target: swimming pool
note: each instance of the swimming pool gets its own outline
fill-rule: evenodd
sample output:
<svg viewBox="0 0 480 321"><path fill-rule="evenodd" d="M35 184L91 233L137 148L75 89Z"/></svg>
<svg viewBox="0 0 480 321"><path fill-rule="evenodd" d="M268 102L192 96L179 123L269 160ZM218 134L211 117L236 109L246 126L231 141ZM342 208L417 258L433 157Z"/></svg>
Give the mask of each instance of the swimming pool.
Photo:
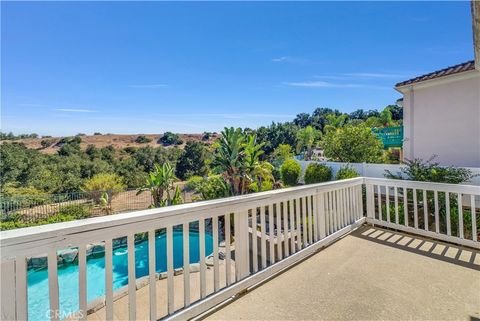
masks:
<svg viewBox="0 0 480 321"><path fill-rule="evenodd" d="M29 320L40 321L48 319L49 304L48 273L47 269L37 270L30 269L28 273L28 306ZM59 299L61 315L65 316L79 310L79 298L78 293L79 281L78 264L72 264L58 268ZM88 302L105 295L105 260L103 256L95 258L87 258L87 298ZM127 258L128 252L126 246L117 248L113 252L113 290L118 289L128 284L128 269ZM148 267L148 240L135 244L136 279L149 274ZM156 235L156 272L163 272L167 270L166 249L166 233ZM173 230L173 248L174 268L183 267L183 237L182 230ZM199 263L199 232L190 231L190 263ZM211 234L205 233L205 253L209 256L213 251L213 240Z"/></svg>

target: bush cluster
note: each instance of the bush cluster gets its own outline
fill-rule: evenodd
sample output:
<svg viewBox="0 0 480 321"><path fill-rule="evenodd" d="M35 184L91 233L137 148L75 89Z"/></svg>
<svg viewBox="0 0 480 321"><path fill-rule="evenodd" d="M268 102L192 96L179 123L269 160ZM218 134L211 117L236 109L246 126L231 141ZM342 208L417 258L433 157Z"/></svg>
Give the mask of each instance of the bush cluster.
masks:
<svg viewBox="0 0 480 321"><path fill-rule="evenodd" d="M323 182L330 181L332 177L332 172L331 168L325 165L317 163L310 163L306 168L304 180L305 180L305 184L311 184Z"/></svg>
<svg viewBox="0 0 480 321"><path fill-rule="evenodd" d="M347 165L339 169L336 175L336 180L340 180L345 179L354 178L359 176L358 172L352 167L351 167Z"/></svg>
<svg viewBox="0 0 480 321"><path fill-rule="evenodd" d="M285 185L289 186L293 186L297 185L301 172L301 167L299 163L293 159L287 159L282 165L280 169L281 177Z"/></svg>
<svg viewBox="0 0 480 321"><path fill-rule="evenodd" d="M148 143L152 141L153 140L143 135L139 135L135 140L135 143L144 144L144 143Z"/></svg>

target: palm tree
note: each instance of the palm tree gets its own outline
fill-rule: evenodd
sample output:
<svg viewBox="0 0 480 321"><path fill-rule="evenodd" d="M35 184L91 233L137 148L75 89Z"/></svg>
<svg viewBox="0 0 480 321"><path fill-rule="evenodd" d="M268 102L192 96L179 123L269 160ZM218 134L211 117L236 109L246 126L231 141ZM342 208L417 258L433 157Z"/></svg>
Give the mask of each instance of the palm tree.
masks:
<svg viewBox="0 0 480 321"><path fill-rule="evenodd" d="M307 150L306 151L305 159L308 160L311 158L313 148L316 140L318 139L321 134L320 132L316 130L311 126L307 126L306 128L301 128L303 129L298 130L296 138L297 138L297 152L299 153L303 151L303 150Z"/></svg>
<svg viewBox="0 0 480 321"><path fill-rule="evenodd" d="M161 166L160 166L157 164L154 165L154 171L150 172L147 177L146 183L137 193L137 195L147 190L149 190L152 196L154 203L154 207L160 207L177 204L181 203L181 198L178 186L175 190L174 183L177 179L174 174L174 170L168 161ZM171 191L175 191L174 192L173 198L170 194Z"/></svg>
<svg viewBox="0 0 480 321"><path fill-rule="evenodd" d="M222 135L219 142L219 146L216 151L215 157L213 163L222 173L222 175L226 181L230 184L232 195L238 195L242 193L242 170L243 166L242 162L244 154L244 147L245 137L241 129L231 127L229 128L225 128L221 133Z"/></svg>

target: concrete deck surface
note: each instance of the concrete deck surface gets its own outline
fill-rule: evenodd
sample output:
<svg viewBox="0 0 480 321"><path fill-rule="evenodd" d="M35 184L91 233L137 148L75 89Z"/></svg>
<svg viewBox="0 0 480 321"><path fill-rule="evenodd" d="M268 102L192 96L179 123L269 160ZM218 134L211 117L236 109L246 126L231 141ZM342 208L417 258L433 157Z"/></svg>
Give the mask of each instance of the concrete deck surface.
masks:
<svg viewBox="0 0 480 321"><path fill-rule="evenodd" d="M417 320L480 320L480 252L436 242L418 237L365 226L302 262L209 315L204 318L208 320Z"/></svg>

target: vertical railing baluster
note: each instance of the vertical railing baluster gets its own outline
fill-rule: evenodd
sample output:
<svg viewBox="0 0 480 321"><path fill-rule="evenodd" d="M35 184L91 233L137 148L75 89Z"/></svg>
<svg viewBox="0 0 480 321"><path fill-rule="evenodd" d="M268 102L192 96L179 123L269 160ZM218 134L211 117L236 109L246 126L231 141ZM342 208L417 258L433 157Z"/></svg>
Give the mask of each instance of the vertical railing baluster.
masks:
<svg viewBox="0 0 480 321"><path fill-rule="evenodd" d="M404 218L405 226L409 227L409 222L408 217L409 219L408 204L408 197L407 188L403 187L403 194L404 212Z"/></svg>
<svg viewBox="0 0 480 321"><path fill-rule="evenodd" d="M206 219L202 218L199 221L199 244L200 266L200 298L202 299L206 297L206 276L205 245L205 220ZM237 265L236 268L237 270Z"/></svg>
<svg viewBox="0 0 480 321"><path fill-rule="evenodd" d="M300 204L300 198L296 198L295 200L295 204L296 224L296 240L297 244L296 245L297 247L297 251L301 249L302 248L301 231L301 223Z"/></svg>
<svg viewBox="0 0 480 321"><path fill-rule="evenodd" d="M319 207L318 200L318 194L319 193L315 192L312 202L312 215L313 235L313 241L316 242L319 240L318 232L319 222L319 215L318 211Z"/></svg>
<svg viewBox="0 0 480 321"><path fill-rule="evenodd" d="M237 282L247 277L250 273L249 247L249 243L248 241L249 237L248 224L248 211L235 212L235 220L234 224L235 228L235 250L236 278Z"/></svg>
<svg viewBox="0 0 480 321"><path fill-rule="evenodd" d="M394 186L394 195L395 213L395 224L399 225L399 211L398 194L398 190L397 186Z"/></svg>
<svg viewBox="0 0 480 321"><path fill-rule="evenodd" d="M387 185L385 186L386 192L386 208L387 222L390 223L390 195L389 191L390 187Z"/></svg>
<svg viewBox="0 0 480 321"><path fill-rule="evenodd" d="M318 202L318 216L316 216L320 219L318 220L319 224L319 238L321 239L325 238L326 234L326 210L325 212L326 206L326 197L325 192L321 192L319 195Z"/></svg>
<svg viewBox="0 0 480 321"><path fill-rule="evenodd" d="M287 202L289 203L289 207L290 227L290 241L291 247L290 245L291 252L292 254L296 253L295 244L295 230L294 205L294 201L295 200L291 199Z"/></svg>
<svg viewBox="0 0 480 321"><path fill-rule="evenodd" d="M106 321L113 321L113 274L113 261L112 252L113 248L111 239L107 239L105 242L105 299Z"/></svg>
<svg viewBox="0 0 480 321"><path fill-rule="evenodd" d="M277 202L275 206L276 212L275 210L276 220L276 228L277 234L276 232L277 259L279 260L283 259L282 248L282 243L281 232L282 228L281 219L281 202Z"/></svg>
<svg viewBox="0 0 480 321"><path fill-rule="evenodd" d="M445 199L446 213L446 217L447 235L450 236L451 236L451 220L450 201L450 196L449 192L445 192Z"/></svg>
<svg viewBox="0 0 480 321"><path fill-rule="evenodd" d="M214 274L214 292L217 292L219 289L219 252L218 245L219 241L218 234L218 216L214 216L212 219L213 244L213 252Z"/></svg>
<svg viewBox="0 0 480 321"><path fill-rule="evenodd" d="M413 195L414 209L414 226L417 230L418 228L418 214L417 197L417 191L414 187L413 191Z"/></svg>
<svg viewBox="0 0 480 321"><path fill-rule="evenodd" d="M226 282L227 286L231 285L232 282L231 273L231 230L230 213L225 214L225 237L226 259L225 265L226 271Z"/></svg>
<svg viewBox="0 0 480 321"><path fill-rule="evenodd" d="M301 198L302 212L302 233L303 247L307 246L308 242L307 238L308 234L307 227L307 197L303 197Z"/></svg>
<svg viewBox="0 0 480 321"><path fill-rule="evenodd" d="M59 320L60 315L59 304L59 296L58 277L57 258L57 254L55 250L49 252L47 260L48 268L49 297L50 301L50 320L55 321Z"/></svg>
<svg viewBox="0 0 480 321"><path fill-rule="evenodd" d="M341 213L340 196L340 190L336 189L338 190L335 190L335 210L336 224L335 231L336 231L340 230L341 226L340 213Z"/></svg>
<svg viewBox="0 0 480 321"><path fill-rule="evenodd" d="M82 320L87 320L87 288L86 265L86 244L81 244L78 248L78 260L79 282L79 306L80 310L79 319Z"/></svg>
<svg viewBox="0 0 480 321"><path fill-rule="evenodd" d="M251 235L252 239L252 257L253 271L255 274L258 270L258 257L257 226L257 208L253 208L251 212L252 231Z"/></svg>
<svg viewBox="0 0 480 321"><path fill-rule="evenodd" d="M288 224L289 218L288 212L289 214L288 205L288 201L284 201L286 202L283 202L282 212L283 216L283 226L284 230L283 235L284 239L284 253L286 258L290 255L289 250L289 237L288 239L289 232L289 228Z"/></svg>
<svg viewBox="0 0 480 321"><path fill-rule="evenodd" d="M149 271L149 304L150 320L153 321L157 319L156 296L156 253L156 245L155 230L150 230L148 233L148 257L149 263L148 261Z"/></svg>
<svg viewBox="0 0 480 321"><path fill-rule="evenodd" d="M356 219L359 219L367 215L364 213L363 194L363 185L359 185L357 188L357 215ZM366 202L368 202L367 199L366 197ZM366 203L365 206L366 208Z"/></svg>
<svg viewBox="0 0 480 321"><path fill-rule="evenodd" d="M333 195L334 197L334 191L330 191L329 193L328 215L327 214L328 222L328 235L329 235L334 232L335 221L334 216L334 200Z"/></svg>
<svg viewBox="0 0 480 321"><path fill-rule="evenodd" d="M17 256L15 260L15 296L16 316L17 320L28 320L28 303L27 280L27 271L26 256ZM2 319L6 316L2 315Z"/></svg>
<svg viewBox="0 0 480 321"><path fill-rule="evenodd" d="M423 189L423 198L424 216L424 228L427 232L429 230L428 217L428 204L427 193L426 189Z"/></svg>
<svg viewBox="0 0 480 321"><path fill-rule="evenodd" d="M434 201L435 219L435 229L436 233L440 233L439 215L439 211L438 196L438 191L435 190L434 193Z"/></svg>
<svg viewBox="0 0 480 321"><path fill-rule="evenodd" d="M261 261L262 269L264 269L267 267L267 263L266 242L266 227L265 210L265 206L262 205L260 208L261 236Z"/></svg>
<svg viewBox="0 0 480 321"><path fill-rule="evenodd" d="M174 272L173 249L173 226L169 225L166 229L166 234L167 240L166 238L167 254L167 298L168 314L172 314L175 310L174 305ZM204 238L205 235L199 234L200 239Z"/></svg>
<svg viewBox="0 0 480 321"><path fill-rule="evenodd" d="M338 189L337 192L337 213L338 223L337 230L340 230L343 226L343 189Z"/></svg>
<svg viewBox="0 0 480 321"><path fill-rule="evenodd" d="M470 197L471 205L470 203L471 208L472 218L472 239L473 241L477 241L478 238L477 233L476 215L475 196L476 195L471 194Z"/></svg>
<svg viewBox="0 0 480 321"><path fill-rule="evenodd" d="M375 218L375 214L374 197L374 187L372 184L368 183L366 185L366 197L367 213L367 217L373 219Z"/></svg>
<svg viewBox="0 0 480 321"><path fill-rule="evenodd" d="M184 279L184 307L188 307L190 304L190 244L189 240L190 236L190 231L189 222L185 222L183 225L183 257Z"/></svg>
<svg viewBox="0 0 480 321"><path fill-rule="evenodd" d="M459 237L463 239L464 237L464 233L463 214L462 194L457 192L458 211L458 223L459 233Z"/></svg>
<svg viewBox="0 0 480 321"><path fill-rule="evenodd" d="M17 315L16 306L16 297L11 294L16 292L15 267L15 259L7 259L5 260L1 260L0 265L0 308L1 316L2 320L15 320ZM27 298L25 298L25 308L27 305Z"/></svg>
<svg viewBox="0 0 480 321"><path fill-rule="evenodd" d="M273 209L273 205L269 204L271 205L268 205L269 228L269 255L270 265L274 263L275 263L275 257L274 244L275 246L274 239L274 224Z"/></svg>
<svg viewBox="0 0 480 321"><path fill-rule="evenodd" d="M377 185L378 204L378 212L379 220L382 220L382 200L381 186L379 185Z"/></svg>
<svg viewBox="0 0 480 321"><path fill-rule="evenodd" d="M129 320L136 320L136 286L135 263L135 234L131 234L127 236L127 240L128 262L128 296Z"/></svg>

